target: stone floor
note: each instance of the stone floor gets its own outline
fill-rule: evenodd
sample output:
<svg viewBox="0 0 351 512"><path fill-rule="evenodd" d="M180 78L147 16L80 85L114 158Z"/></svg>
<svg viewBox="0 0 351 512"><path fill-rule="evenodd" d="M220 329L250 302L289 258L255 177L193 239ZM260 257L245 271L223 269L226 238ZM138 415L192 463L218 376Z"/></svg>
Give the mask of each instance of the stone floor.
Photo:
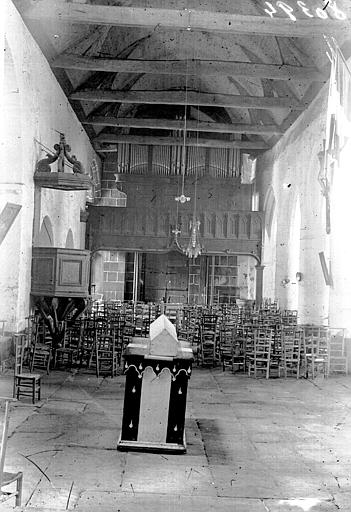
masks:
<svg viewBox="0 0 351 512"><path fill-rule="evenodd" d="M188 449L185 455L158 454L116 451L120 431L123 405L124 377L97 379L94 375L83 372L53 372L44 378L43 400L34 406L23 399L12 407L9 439L5 466L7 470L22 470L24 474L23 507L26 511L53 510L144 512L205 512L210 511L233 512L317 512L351 511L351 376L337 376L313 381L289 379L257 380L218 369L211 370L195 368L190 383L187 412L186 430ZM12 379L10 374L0 375L0 395L11 394ZM8 501L0 510L12 509Z"/></svg>

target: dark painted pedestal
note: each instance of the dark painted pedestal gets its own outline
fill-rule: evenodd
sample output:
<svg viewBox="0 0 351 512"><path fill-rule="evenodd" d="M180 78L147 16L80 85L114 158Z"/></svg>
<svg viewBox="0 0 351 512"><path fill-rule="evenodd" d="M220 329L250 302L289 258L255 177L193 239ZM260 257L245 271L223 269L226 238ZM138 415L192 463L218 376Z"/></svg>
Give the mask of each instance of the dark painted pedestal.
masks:
<svg viewBox="0 0 351 512"><path fill-rule="evenodd" d="M180 343L178 352L175 357L149 355L147 340L143 338L134 338L132 343L128 345L125 354L125 371L126 377L122 431L118 446L118 450L135 450L184 453L186 451L185 432L184 428L186 407L188 378L190 378L193 356L192 349Z"/></svg>

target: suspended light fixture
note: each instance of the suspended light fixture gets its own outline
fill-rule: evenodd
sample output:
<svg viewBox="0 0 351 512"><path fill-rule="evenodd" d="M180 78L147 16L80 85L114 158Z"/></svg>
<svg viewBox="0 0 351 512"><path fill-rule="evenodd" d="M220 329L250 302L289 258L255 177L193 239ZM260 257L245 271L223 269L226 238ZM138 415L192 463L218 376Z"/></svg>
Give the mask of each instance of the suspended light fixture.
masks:
<svg viewBox="0 0 351 512"><path fill-rule="evenodd" d="M187 128L187 110L188 88L188 62L187 60L186 73L185 98L184 118L183 139L183 143L181 163L181 169L182 183L181 194L174 199L182 204L186 203L186 202L190 201L190 197L185 196L185 184L186 162L186 150Z"/></svg>
<svg viewBox="0 0 351 512"><path fill-rule="evenodd" d="M198 166L196 163L195 172L195 179L194 198L194 202L192 219L190 222L190 229L191 233L189 242L187 247L184 253L190 258L196 259L203 252L203 248L200 242L200 222L197 217L197 192L198 170ZM198 152L198 141L199 133L197 130L197 139L196 149ZM197 125L199 122L199 105L198 107Z"/></svg>
<svg viewBox="0 0 351 512"><path fill-rule="evenodd" d="M187 159L186 154L187 128L188 90L188 58L186 62L185 102L184 115L183 142L181 161L181 179L182 177L181 194L174 198L177 202L177 227L171 231L174 236L174 242L178 249L182 251L188 258L192 258L194 259L201 255L203 248L199 240L200 234L200 222L197 218L196 214L197 200L197 164L196 166L194 196L194 204L192 218L190 222L190 238L187 246L185 249L181 244L179 238L181 232L178 220L179 216L179 203L183 204L190 201L190 197L185 195L185 179ZM187 9L189 17L188 30L191 30L190 21L190 17L191 11ZM197 141L196 148L198 151L198 141L199 133L197 129ZM197 123L199 123L199 105L198 108L198 114Z"/></svg>
<svg viewBox="0 0 351 512"><path fill-rule="evenodd" d="M196 259L197 257L201 255L203 249L199 241L199 235L200 221L193 217L192 221L190 223L191 232L191 236L187 247L185 251L186 256L190 258Z"/></svg>

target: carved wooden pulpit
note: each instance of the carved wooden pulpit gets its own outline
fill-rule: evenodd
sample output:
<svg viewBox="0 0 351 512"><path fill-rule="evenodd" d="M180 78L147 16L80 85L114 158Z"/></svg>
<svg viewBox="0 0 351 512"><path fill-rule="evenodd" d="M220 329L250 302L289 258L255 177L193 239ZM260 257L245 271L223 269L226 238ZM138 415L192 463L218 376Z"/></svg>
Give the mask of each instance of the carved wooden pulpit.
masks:
<svg viewBox="0 0 351 512"><path fill-rule="evenodd" d="M118 445L118 450L138 450L182 453L186 452L185 429L185 417L188 381L191 375L193 356L192 349L186 344L178 341L175 327L165 315L161 315L150 326L150 334L149 339L141 338L133 338L133 342L127 346L125 353L125 372L126 376L124 405L121 436Z"/></svg>

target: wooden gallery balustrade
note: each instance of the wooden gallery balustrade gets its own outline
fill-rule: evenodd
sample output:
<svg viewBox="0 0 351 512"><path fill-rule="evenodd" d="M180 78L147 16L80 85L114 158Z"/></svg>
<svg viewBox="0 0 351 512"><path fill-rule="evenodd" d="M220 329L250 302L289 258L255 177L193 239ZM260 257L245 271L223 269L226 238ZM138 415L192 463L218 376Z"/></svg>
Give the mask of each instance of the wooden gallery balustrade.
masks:
<svg viewBox="0 0 351 512"><path fill-rule="evenodd" d="M117 248L121 250L153 252L166 252L174 248L174 237L171 232L177 225L175 210L131 207L121 208L102 207L90 206L89 211L89 235L91 243L90 249L99 250ZM224 253L248 254L260 261L261 249L263 213L247 211L216 211L204 210L199 212L197 216L200 221L200 237L207 254ZM178 221L181 232L179 239L182 246L187 246L190 234L190 222L192 215L190 211L179 214Z"/></svg>

